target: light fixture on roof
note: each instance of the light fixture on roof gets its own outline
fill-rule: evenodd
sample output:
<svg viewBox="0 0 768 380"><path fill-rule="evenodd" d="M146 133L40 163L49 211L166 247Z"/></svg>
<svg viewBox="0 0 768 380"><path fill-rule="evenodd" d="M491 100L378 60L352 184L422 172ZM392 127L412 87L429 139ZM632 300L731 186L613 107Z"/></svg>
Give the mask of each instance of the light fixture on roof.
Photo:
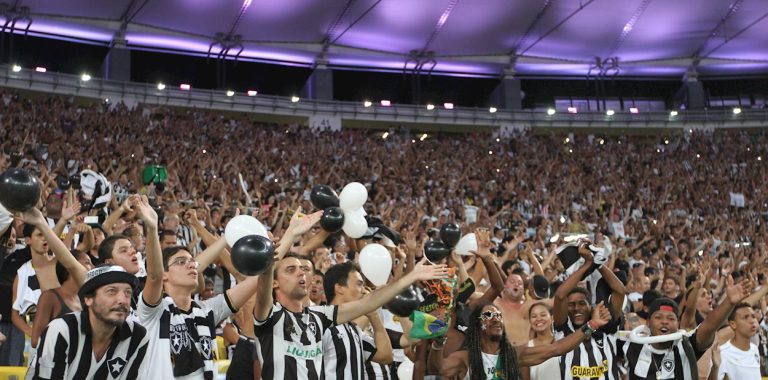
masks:
<svg viewBox="0 0 768 380"><path fill-rule="evenodd" d="M567 111L572 114L577 114L578 112L578 111L577 107L574 107L572 106L567 108Z"/></svg>
<svg viewBox="0 0 768 380"><path fill-rule="evenodd" d="M491 112L492 114L497 112L497 108L495 107L490 107L489 110L490 114Z"/></svg>
<svg viewBox="0 0 768 380"><path fill-rule="evenodd" d="M606 115L609 116L613 116L615 114L615 110L610 109L606 111Z"/></svg>
<svg viewBox="0 0 768 380"><path fill-rule="evenodd" d="M391 101L385 99L380 101L381 106L386 107L390 107L391 105Z"/></svg>
<svg viewBox="0 0 768 380"><path fill-rule="evenodd" d="M445 102L447 103L444 103L444 107L446 110L450 110L454 109L454 104L449 102Z"/></svg>
<svg viewBox="0 0 768 380"><path fill-rule="evenodd" d="M372 102L368 100L365 100L363 103L364 107L366 107L367 108L372 106Z"/></svg>
<svg viewBox="0 0 768 380"><path fill-rule="evenodd" d="M226 93L226 95L227 97L231 97L235 95L235 91L231 90L229 90Z"/></svg>
<svg viewBox="0 0 768 380"><path fill-rule="evenodd" d="M434 110L435 106L432 104L427 104L426 108L428 109L426 110L432 111L430 110Z"/></svg>
<svg viewBox="0 0 768 380"><path fill-rule="evenodd" d="M636 107L630 107L630 109L629 109L631 114L637 114L639 113L639 109Z"/></svg>
<svg viewBox="0 0 768 380"><path fill-rule="evenodd" d="M15 72L20 72L22 68L20 65L16 65L16 64L12 66L12 71Z"/></svg>
<svg viewBox="0 0 768 380"><path fill-rule="evenodd" d="M292 96L291 98L291 102L295 103L299 102L300 98L297 96Z"/></svg>
<svg viewBox="0 0 768 380"><path fill-rule="evenodd" d="M384 132L382 135L382 139L387 139L388 135L389 137L389 132Z"/></svg>
<svg viewBox="0 0 768 380"><path fill-rule="evenodd" d="M551 116L555 114L556 112L557 111L553 108L549 108L547 111L547 115Z"/></svg>
<svg viewBox="0 0 768 380"><path fill-rule="evenodd" d="M43 73L47 72L47 69L44 67L37 66L39 67L35 67L35 71L38 72Z"/></svg>
<svg viewBox="0 0 768 380"><path fill-rule="evenodd" d="M670 117L674 117L678 116L679 112L678 114L678 111L674 110L670 112Z"/></svg>
<svg viewBox="0 0 768 380"><path fill-rule="evenodd" d="M738 115L741 114L742 110L740 107L734 107L732 111L734 115Z"/></svg>
<svg viewBox="0 0 768 380"><path fill-rule="evenodd" d="M84 72L81 76L81 81L86 82L90 81L91 80L91 76L89 74L85 73Z"/></svg>
<svg viewBox="0 0 768 380"><path fill-rule="evenodd" d="M191 85L187 84L180 84L180 90L189 91L191 89Z"/></svg>
<svg viewBox="0 0 768 380"><path fill-rule="evenodd" d="M259 93L255 90L248 90L247 93L248 96L252 97L257 95Z"/></svg>
<svg viewBox="0 0 768 380"><path fill-rule="evenodd" d="M423 141L429 136L425 133L421 135L420 140L421 141Z"/></svg>
<svg viewBox="0 0 768 380"><path fill-rule="evenodd" d="M164 83L161 82L157 84L157 89L162 91L163 90L167 87L166 86Z"/></svg>
<svg viewBox="0 0 768 380"><path fill-rule="evenodd" d="M605 142L605 140L601 138L600 138L598 142L600 144L598 145L603 145Z"/></svg>

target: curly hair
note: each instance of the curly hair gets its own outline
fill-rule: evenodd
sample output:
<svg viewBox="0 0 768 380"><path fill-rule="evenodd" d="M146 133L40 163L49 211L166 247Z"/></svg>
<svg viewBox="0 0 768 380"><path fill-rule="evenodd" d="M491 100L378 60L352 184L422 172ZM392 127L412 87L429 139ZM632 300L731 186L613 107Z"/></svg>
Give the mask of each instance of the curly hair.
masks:
<svg viewBox="0 0 768 380"><path fill-rule="evenodd" d="M484 307L493 304L485 302L477 306L470 315L469 324L463 347L468 351L469 367L470 380L482 380L486 379L485 370L483 366L483 362L481 345L482 325L480 317ZM518 359L516 349L507 341L506 334L503 330L500 342L499 363L501 363L501 368L497 368L497 376L502 379L512 380L516 380L520 379Z"/></svg>

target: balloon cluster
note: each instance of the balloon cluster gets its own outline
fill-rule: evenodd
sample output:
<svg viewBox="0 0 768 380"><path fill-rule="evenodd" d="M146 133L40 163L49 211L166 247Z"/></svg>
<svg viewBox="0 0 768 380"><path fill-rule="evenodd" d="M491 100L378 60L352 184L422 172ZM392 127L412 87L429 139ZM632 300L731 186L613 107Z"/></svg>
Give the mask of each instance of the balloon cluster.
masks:
<svg viewBox="0 0 768 380"><path fill-rule="evenodd" d="M456 246L459 241L461 236L461 232L458 226L453 223L445 223L440 229L439 236L440 240L432 240L425 243L424 249L424 253L428 260L434 263L447 257L451 254L452 249Z"/></svg>
<svg viewBox="0 0 768 380"><path fill-rule="evenodd" d="M335 233L342 230L348 236L356 239L362 237L368 229L363 206L367 200L368 196L367 190L363 184L357 182L353 182L346 185L342 190L340 195L337 195L335 191L329 187L324 185L320 185L313 187L310 193L310 200L315 207L324 211L320 221L320 226L330 233Z"/></svg>
<svg viewBox="0 0 768 380"><path fill-rule="evenodd" d="M0 175L0 204L9 211L14 212L24 212L36 206L40 198L41 192L41 187L40 182L35 175L25 169L17 168L12 168L7 170Z"/></svg>
<svg viewBox="0 0 768 380"><path fill-rule="evenodd" d="M274 251L275 247L268 235L266 227L254 217L246 215L238 215L230 220L225 227L225 238L228 244L231 248L231 254L232 262L236 269L244 275L253 276L262 274L273 260Z"/></svg>

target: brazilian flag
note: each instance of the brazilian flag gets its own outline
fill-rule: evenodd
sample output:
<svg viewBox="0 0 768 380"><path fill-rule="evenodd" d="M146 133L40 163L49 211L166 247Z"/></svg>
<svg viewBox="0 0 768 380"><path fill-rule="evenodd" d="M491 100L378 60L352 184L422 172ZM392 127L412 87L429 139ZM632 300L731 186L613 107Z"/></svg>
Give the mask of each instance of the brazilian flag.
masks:
<svg viewBox="0 0 768 380"><path fill-rule="evenodd" d="M414 311L409 318L413 323L413 326L409 335L411 338L418 339L432 339L445 335L448 329L448 323L432 315L418 311Z"/></svg>

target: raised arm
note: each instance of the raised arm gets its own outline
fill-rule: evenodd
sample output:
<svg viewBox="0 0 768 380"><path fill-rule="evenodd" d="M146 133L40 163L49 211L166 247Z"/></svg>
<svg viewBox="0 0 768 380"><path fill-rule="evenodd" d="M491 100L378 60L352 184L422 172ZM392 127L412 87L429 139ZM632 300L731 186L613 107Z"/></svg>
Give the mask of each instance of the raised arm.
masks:
<svg viewBox="0 0 768 380"><path fill-rule="evenodd" d="M600 273L612 292L611 295L611 304L610 306L612 314L617 319L622 316L622 309L626 293L626 288L611 269L606 265L602 265L599 269Z"/></svg>
<svg viewBox="0 0 768 380"><path fill-rule="evenodd" d="M567 298L569 293L576 287L583 277L591 267L593 263L593 256L591 252L587 247L588 243L584 243L579 246L579 253L585 261L582 266L563 282L558 288L554 295L553 312L554 326L563 326L567 321L568 313Z"/></svg>
<svg viewBox="0 0 768 380"><path fill-rule="evenodd" d="M136 209L141 219L144 223L146 244L146 269L147 273L145 286L143 292L143 300L148 306L157 305L162 298L164 269L162 261L162 254L160 246L158 230L158 217L156 213L152 208L146 195L139 196L135 195L129 197L129 207Z"/></svg>
<svg viewBox="0 0 768 380"><path fill-rule="evenodd" d="M478 246L478 251L474 253L482 262L488 276L491 287L483 295L482 299L491 302L499 296L504 287L504 281L498 268L494 261L493 253L491 253L490 249L492 245L489 232L487 229L476 229L475 234Z"/></svg>
<svg viewBox="0 0 768 380"><path fill-rule="evenodd" d="M725 321L735 306L737 304L743 300L750 294L752 287L751 281L744 280L734 285L733 277L729 276L726 280L726 298L711 312L707 316L697 329L696 338L697 348L702 351L708 348L712 343L716 333L719 328Z"/></svg>
<svg viewBox="0 0 768 380"><path fill-rule="evenodd" d="M550 358L562 355L576 348L587 336L582 329L578 330L564 338L556 341L549 345L532 347L522 346L516 346L519 366L524 367L538 365ZM601 302L593 309L592 318L587 324L590 329L596 330L608 323L611 319L611 313Z"/></svg>
<svg viewBox="0 0 768 380"><path fill-rule="evenodd" d="M260 280L256 289L256 300L253 312L254 318L258 321L263 321L267 319L273 304L273 299L272 294L274 274L274 263L280 260L289 252L295 241L312 228L320 219L322 215L322 211L307 215L301 213L301 208L299 207L291 218L288 229L280 240L280 245L277 247L274 260L268 266L265 272L259 276Z"/></svg>
<svg viewBox="0 0 768 380"><path fill-rule="evenodd" d="M85 282L86 269L72 254L70 251L49 226L46 220L38 208L32 208L22 213L22 219L27 223L33 225L42 232L51 250L55 254L56 258L72 275L80 286Z"/></svg>
<svg viewBox="0 0 768 380"><path fill-rule="evenodd" d="M337 317L337 323L341 324L352 320L357 317L368 313L382 306L415 282L442 278L447 276L448 270L445 265L424 265L427 261L425 256L415 267L413 271L394 282L378 289L369 295L359 300L339 305Z"/></svg>

